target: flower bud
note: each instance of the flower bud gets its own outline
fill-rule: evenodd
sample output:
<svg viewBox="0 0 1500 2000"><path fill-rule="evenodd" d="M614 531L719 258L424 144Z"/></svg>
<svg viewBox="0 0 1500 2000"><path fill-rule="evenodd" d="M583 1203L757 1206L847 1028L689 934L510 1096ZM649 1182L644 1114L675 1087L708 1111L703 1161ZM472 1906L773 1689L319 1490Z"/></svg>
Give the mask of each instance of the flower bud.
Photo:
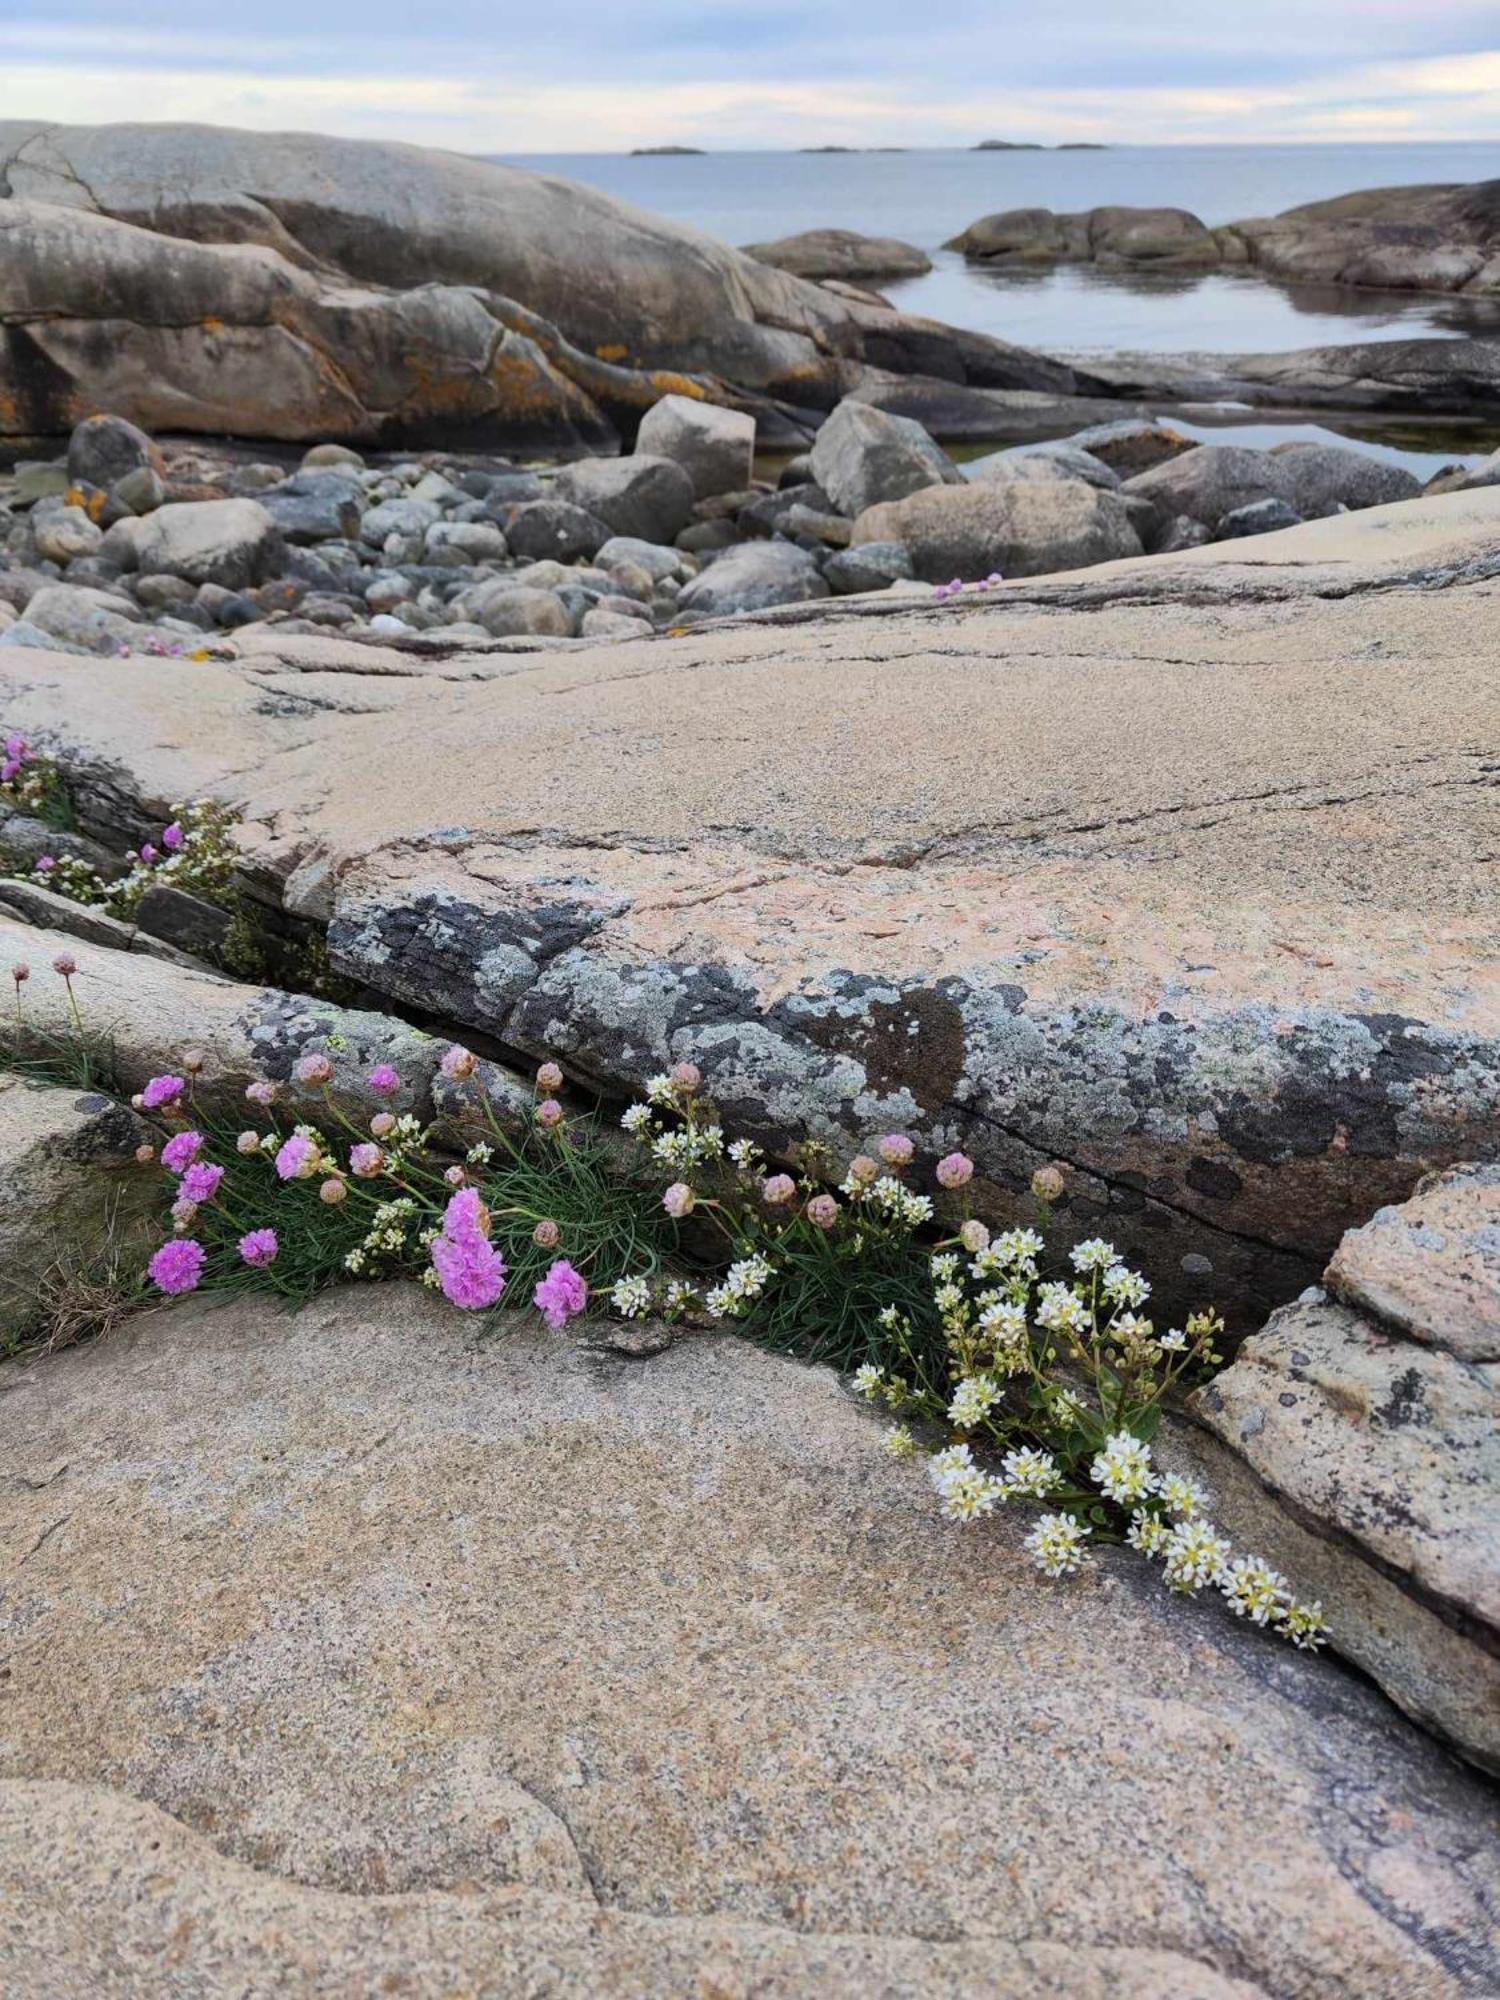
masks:
<svg viewBox="0 0 1500 2000"><path fill-rule="evenodd" d="M471 1076L477 1066L477 1057L469 1050L459 1045L451 1045L440 1061L441 1073L450 1080L461 1081Z"/></svg>
<svg viewBox="0 0 1500 2000"><path fill-rule="evenodd" d="M692 1212L696 1199L693 1189L687 1183L675 1182L666 1189L662 1198L662 1204L669 1216L675 1219L682 1219Z"/></svg>
<svg viewBox="0 0 1500 2000"><path fill-rule="evenodd" d="M202 1072L206 1059L204 1052L197 1048L191 1048L183 1053L181 1059L183 1070L190 1075L196 1075Z"/></svg>
<svg viewBox="0 0 1500 2000"><path fill-rule="evenodd" d="M242 1155L253 1155L259 1153L261 1146L261 1135L253 1129L247 1129L240 1132L236 1141L236 1151Z"/></svg>
<svg viewBox="0 0 1500 2000"><path fill-rule="evenodd" d="M467 1178L464 1168L456 1164L445 1170L444 1178L448 1185L457 1188L465 1186Z"/></svg>
<svg viewBox="0 0 1500 2000"><path fill-rule="evenodd" d="M553 1249L561 1242L561 1230L556 1221L544 1218L537 1223L532 1233L534 1243L543 1249Z"/></svg>
<svg viewBox="0 0 1500 2000"><path fill-rule="evenodd" d="M877 1149L883 1162L894 1167L901 1167L909 1164L913 1156L914 1148L912 1140L904 1134L888 1134L879 1140Z"/></svg>
<svg viewBox="0 0 1500 2000"><path fill-rule="evenodd" d="M965 1185L972 1179L974 1168L972 1160L965 1154L956 1151L944 1157L937 1165L936 1176L940 1185L947 1189L956 1189Z"/></svg>
<svg viewBox="0 0 1500 2000"><path fill-rule="evenodd" d="M328 1083L334 1075L334 1065L325 1054L315 1052L299 1057L294 1066L293 1076L300 1084L321 1085Z"/></svg>
<svg viewBox="0 0 1500 2000"><path fill-rule="evenodd" d="M963 1223L958 1233L960 1242L965 1250L971 1254L976 1254L990 1246L990 1232L984 1223L976 1219L969 1219Z"/></svg>
<svg viewBox="0 0 1500 2000"><path fill-rule="evenodd" d="M673 1065L670 1071L671 1080L679 1089L690 1095L696 1093L701 1087L703 1080L701 1070L691 1062L683 1061Z"/></svg>
<svg viewBox="0 0 1500 2000"><path fill-rule="evenodd" d="M154 1146L148 1143L143 1143L135 1149L134 1157L137 1162L143 1165L149 1164L156 1158L156 1150Z"/></svg>
<svg viewBox="0 0 1500 2000"><path fill-rule="evenodd" d="M805 1212L809 1220L817 1227L823 1229L831 1229L837 1223L839 1211L837 1203L830 1194L821 1194L811 1198L807 1203Z"/></svg>
<svg viewBox="0 0 1500 2000"><path fill-rule="evenodd" d="M1031 1191L1039 1201L1051 1203L1061 1198L1066 1188L1065 1175L1058 1165L1048 1165L1037 1170L1032 1176Z"/></svg>
<svg viewBox="0 0 1500 2000"><path fill-rule="evenodd" d="M369 1128L373 1136L378 1139L387 1138L395 1129L397 1120L394 1114L387 1112L380 1112L370 1118Z"/></svg>
<svg viewBox="0 0 1500 2000"><path fill-rule="evenodd" d="M347 1190L343 1179L331 1178L322 1183L319 1190L320 1199L327 1205L336 1205L346 1200Z"/></svg>
<svg viewBox="0 0 1500 2000"><path fill-rule="evenodd" d="M549 1097L538 1104L535 1113L536 1121L543 1129L550 1130L554 1129L562 1123L564 1116L563 1106L555 1099Z"/></svg>
<svg viewBox="0 0 1500 2000"><path fill-rule="evenodd" d="M869 1186L880 1177L880 1167L878 1162L870 1156L862 1154L857 1156L851 1161L848 1172L848 1178L858 1186Z"/></svg>
<svg viewBox="0 0 1500 2000"><path fill-rule="evenodd" d="M71 953L64 952L56 955L52 961L52 968L66 980L77 972L77 961Z"/></svg>
<svg viewBox="0 0 1500 2000"><path fill-rule="evenodd" d="M768 1177L762 1185L762 1195L767 1204L773 1206L781 1206L791 1201L796 1195L796 1183L790 1175L783 1173Z"/></svg>
<svg viewBox="0 0 1500 2000"><path fill-rule="evenodd" d="M546 1096L553 1096L563 1088L564 1079L562 1070L555 1062L549 1061L542 1064L536 1072L536 1086Z"/></svg>
<svg viewBox="0 0 1500 2000"><path fill-rule="evenodd" d="M18 987L30 978L30 966L25 961L17 961L12 968L12 977Z"/></svg>

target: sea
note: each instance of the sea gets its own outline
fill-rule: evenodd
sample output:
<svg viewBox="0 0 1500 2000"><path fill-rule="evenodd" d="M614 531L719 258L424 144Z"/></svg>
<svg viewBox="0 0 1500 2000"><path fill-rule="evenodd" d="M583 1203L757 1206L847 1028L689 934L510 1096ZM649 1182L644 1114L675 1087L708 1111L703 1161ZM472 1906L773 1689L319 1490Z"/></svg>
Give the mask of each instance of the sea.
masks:
<svg viewBox="0 0 1500 2000"><path fill-rule="evenodd" d="M1082 355L1103 350L1261 352L1367 340L1500 335L1500 299L1357 291L1341 287L1279 284L1246 273L1128 274L1077 266L1002 271L971 265L941 245L983 214L1021 206L1073 211L1106 204L1185 207L1211 225L1265 215L1358 190L1425 183L1458 183L1500 177L1500 144L1482 143L1117 146L1105 150L777 152L757 151L637 156L578 153L503 157L529 169L568 177L739 245L829 225L897 237L923 248L935 261L931 274L878 287L902 309L1004 338L1051 354ZM1377 423L1368 433L1420 472L1500 446L1500 431L1414 438ZM1317 435L1316 428L1275 428L1274 436Z"/></svg>

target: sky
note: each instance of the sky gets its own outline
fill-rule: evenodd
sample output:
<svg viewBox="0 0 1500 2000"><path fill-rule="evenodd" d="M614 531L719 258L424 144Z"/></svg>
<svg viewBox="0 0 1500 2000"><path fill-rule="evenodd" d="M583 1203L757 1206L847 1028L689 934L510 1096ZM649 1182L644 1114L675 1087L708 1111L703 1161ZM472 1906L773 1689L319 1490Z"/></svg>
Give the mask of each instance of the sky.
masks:
<svg viewBox="0 0 1500 2000"><path fill-rule="evenodd" d="M724 0L529 0L430 0L319 0L255 0L252 25L216 0L7 0L0 21L0 116L87 122L176 119L398 139L486 153L597 152L670 142L718 150L815 145L970 145L983 138L1140 143L1500 140L1500 0L997 0L948 0L934 18L915 0Z"/></svg>

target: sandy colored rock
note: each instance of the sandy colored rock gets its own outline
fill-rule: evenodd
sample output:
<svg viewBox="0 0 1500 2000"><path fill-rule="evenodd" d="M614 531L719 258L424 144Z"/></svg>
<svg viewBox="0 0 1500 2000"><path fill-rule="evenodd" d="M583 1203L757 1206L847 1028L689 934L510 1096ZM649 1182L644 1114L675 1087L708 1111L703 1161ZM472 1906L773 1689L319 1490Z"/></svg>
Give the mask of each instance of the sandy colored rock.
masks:
<svg viewBox="0 0 1500 2000"><path fill-rule="evenodd" d="M245 852L265 893L330 930L340 966L422 1013L570 1063L620 1092L677 1058L699 1061L734 1125L778 1142L814 1130L843 1147L900 1123L932 1159L960 1144L978 1160L985 1211L1015 1213L1037 1165L1071 1162L1063 1232L1109 1235L1149 1270L1163 1316L1216 1299L1246 1332L1319 1275L1341 1236L1438 1166L1493 1153L1500 1142L1500 971L1486 855L1500 836L1487 757L1495 671L1497 488L1331 518L1282 534L1012 586L962 606L891 596L827 600L639 645L421 658L322 635L235 641L243 657L166 679L152 662L16 655L6 719L78 769L85 829L124 847L140 837L121 800L223 794L245 813Z"/></svg>
<svg viewBox="0 0 1500 2000"><path fill-rule="evenodd" d="M1022 466L1011 478L955 485L931 485L902 499L868 507L854 522L853 542L899 542L908 547L917 576L929 582L982 579L990 575L1029 577L1139 554L1141 545L1123 502L1114 494L1057 474L1049 466Z"/></svg>
<svg viewBox="0 0 1500 2000"><path fill-rule="evenodd" d="M117 1911L147 1953L209 1951L192 1912L250 1966L296 1949L313 1977L430 1947L469 1989L501 1992L517 1951L629 1993L703 1949L691 1981L763 1969L767 1991L1091 1993L1101 1977L1124 1991L1412 2000L1481 1992L1497 1977L1484 1903L1494 1874L1492 1800L1365 1686L1330 1661L1297 1658L1213 1605L1173 1600L1130 1552L1108 1553L1076 1587L1051 1586L1023 1564L1020 1517L963 1536L937 1518L922 1473L879 1452L876 1425L831 1376L726 1340L690 1340L647 1362L609 1357L521 1325L486 1343L418 1288L338 1292L295 1318L250 1303L153 1315L110 1342L13 1373L0 1403L12 1560L4 1731L6 1885L53 1880L11 1952L61 1950L64 1967L109 1963ZM161 1839L149 1894L126 1853L136 1828Z"/></svg>
<svg viewBox="0 0 1500 2000"><path fill-rule="evenodd" d="M1416 1341L1446 1349L1465 1362L1500 1362L1500 1165L1462 1166L1426 1180L1406 1203L1384 1207L1364 1226L1345 1234L1328 1268L1327 1283L1349 1306L1371 1312Z"/></svg>

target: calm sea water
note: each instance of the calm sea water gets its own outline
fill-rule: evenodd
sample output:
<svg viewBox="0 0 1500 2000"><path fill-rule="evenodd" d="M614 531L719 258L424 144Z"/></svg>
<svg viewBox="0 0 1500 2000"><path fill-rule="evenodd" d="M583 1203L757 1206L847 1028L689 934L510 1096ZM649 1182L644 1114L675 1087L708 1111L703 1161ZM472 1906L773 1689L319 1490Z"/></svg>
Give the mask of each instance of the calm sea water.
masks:
<svg viewBox="0 0 1500 2000"><path fill-rule="evenodd" d="M850 154L712 153L692 158L574 154L519 157L515 163L575 179L738 244L829 225L900 237L933 254L937 268L924 278L884 287L901 307L1054 352L1099 349L1262 351L1368 339L1500 332L1500 303L1277 285L1237 275L1127 278L1077 266L1030 272L985 272L939 247L980 215L1026 205L1069 211L1105 204L1184 206L1211 224L1263 215L1363 188L1500 177L1500 143L1491 144L1120 147L1101 152L985 153L941 150Z"/></svg>

